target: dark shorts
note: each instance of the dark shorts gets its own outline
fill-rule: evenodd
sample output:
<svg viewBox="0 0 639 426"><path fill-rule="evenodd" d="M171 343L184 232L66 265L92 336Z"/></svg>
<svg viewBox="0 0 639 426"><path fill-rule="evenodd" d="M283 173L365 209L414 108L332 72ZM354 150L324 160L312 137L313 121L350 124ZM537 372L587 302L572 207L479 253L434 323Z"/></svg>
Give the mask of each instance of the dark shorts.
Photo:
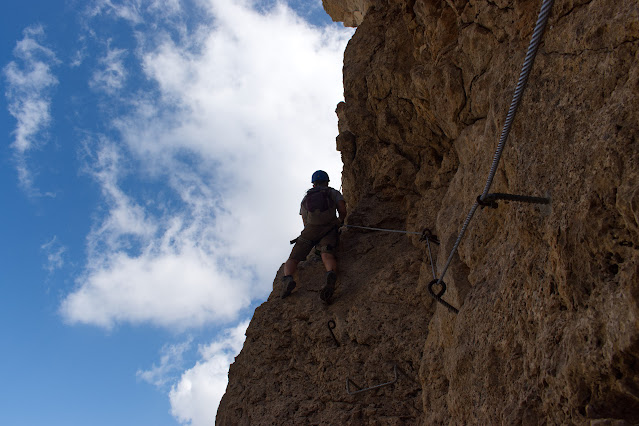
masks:
<svg viewBox="0 0 639 426"><path fill-rule="evenodd" d="M298 238L290 254L289 258L300 261L304 261L314 246L318 246L322 254L323 253L335 254L338 243L338 231L339 223L333 223L326 225L307 225Z"/></svg>

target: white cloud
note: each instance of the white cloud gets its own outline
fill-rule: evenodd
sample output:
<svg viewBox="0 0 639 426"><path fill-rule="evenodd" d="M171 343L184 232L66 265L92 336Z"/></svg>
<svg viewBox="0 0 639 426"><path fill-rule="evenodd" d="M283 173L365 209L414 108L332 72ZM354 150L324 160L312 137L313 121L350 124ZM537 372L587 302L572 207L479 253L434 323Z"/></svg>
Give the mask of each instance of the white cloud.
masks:
<svg viewBox="0 0 639 426"><path fill-rule="evenodd" d="M139 370L135 373L137 377L161 389L175 380L175 374L183 369L184 359L184 353L188 351L192 344L192 338L184 342L172 345L166 344L161 350L161 356L159 365L154 365L148 370Z"/></svg>
<svg viewBox="0 0 639 426"><path fill-rule="evenodd" d="M121 0L117 1L107 0L94 0L84 9L84 16L90 20L99 16L105 16L125 21L135 27L143 25L148 21L149 15L159 21L169 21L179 29L184 12L183 9L183 0Z"/></svg>
<svg viewBox="0 0 639 426"><path fill-rule="evenodd" d="M57 236L54 236L51 240L41 246L41 248L45 253L47 258L47 262L45 268L49 273L53 273L54 271L63 267L64 263L64 254L66 251L66 247L62 246L57 240Z"/></svg>
<svg viewBox="0 0 639 426"><path fill-rule="evenodd" d="M50 124L51 89L59 83L50 68L58 62L54 52L41 44L44 34L44 29L40 26L33 26L24 29L24 38L17 43L13 52L16 59L8 64L3 70L7 85L5 94L7 99L9 112L17 121L16 129L12 132L15 138L11 146L13 150L16 166L21 187L33 195L39 195L33 184L33 174L27 162L28 152L41 146L44 142L44 138L37 139Z"/></svg>
<svg viewBox="0 0 639 426"><path fill-rule="evenodd" d="M86 272L79 280L79 287L65 298L61 306L62 315L71 323L80 322L110 328L120 322L149 323L165 327L183 329L217 321L224 322L235 319L239 311L249 305L252 293L250 287L254 277L249 262L233 258L226 247L215 238L213 220L219 208L208 187L198 182L199 176L189 176L188 171L175 171L174 186L181 188L180 199L182 209L174 214L163 214L158 218L152 216L139 204L125 194L119 186L123 164L120 154L113 144L102 139L98 153L93 157L94 167L92 173L102 188L108 212L88 237L89 259Z"/></svg>
<svg viewBox="0 0 639 426"><path fill-rule="evenodd" d="M151 0L149 3L148 10L153 13L165 18L169 18L181 14L182 8L180 0Z"/></svg>
<svg viewBox="0 0 639 426"><path fill-rule="evenodd" d="M121 142L99 141L93 174L101 186L106 204L106 212L89 237L89 261L76 289L64 300L61 310L67 320L109 327L122 322L144 323L183 328L210 323L231 321L252 301L270 292L273 276L290 251L288 240L300 232L299 202L308 186L312 172L321 168L328 171L338 188L341 164L333 142L337 133L336 104L342 99L341 70L343 50L352 31L335 26L320 28L310 26L282 4L267 12L255 12L247 2L221 0L207 3L214 23L183 44L154 33L140 39L139 57L149 79L158 83L158 94L143 94L129 101L136 109L114 121L121 134ZM164 198L142 197L139 190L146 180L163 185ZM125 179L143 178L134 186L126 185L122 176L128 172L125 159L135 162L136 174ZM164 40L154 45L147 40Z"/></svg>
<svg viewBox="0 0 639 426"><path fill-rule="evenodd" d="M257 260L261 276L272 274L278 258L287 254L284 249L272 250L271 246L299 230L298 204L314 170L325 168L338 183L341 164L333 142L338 129L334 109L342 97L341 66L343 50L351 32L332 27L323 30L311 27L282 4L267 14L261 14L232 1L218 1L211 5L215 18L215 26L196 53L167 41L145 57L145 68L149 77L158 82L165 99L181 108L177 114L172 109L169 118L159 112L157 118L150 117L144 127L137 116L120 122L125 141L140 156L154 158L165 167L179 150L186 149L197 154L205 161L216 162L219 182L225 188L224 202L230 213L217 218L221 238L226 238L234 255Z"/></svg>
<svg viewBox="0 0 639 426"><path fill-rule="evenodd" d="M95 155L93 167L89 172L100 185L106 202L109 207L109 212L98 228L93 230L88 239L89 243L89 254L92 259L99 255L98 250L106 250L113 252L130 247L131 239L144 240L153 237L157 230L157 224L145 214L144 208L129 197L120 189L118 181L125 172L121 170L124 166L122 156L117 147L109 141L101 137L97 154Z"/></svg>
<svg viewBox="0 0 639 426"><path fill-rule="evenodd" d="M145 253L139 256L131 256L122 252L114 253L93 269L88 270L88 276L83 279L82 286L67 297L62 304L62 312L72 322L81 322L110 328L118 322L151 323L161 326L181 329L198 326L214 321L224 322L235 318L238 312L249 304L249 287L250 277L243 270L235 274L218 264L216 259L200 247L171 248L165 251L156 247L145 247Z"/></svg>
<svg viewBox="0 0 639 426"><path fill-rule="evenodd" d="M268 294L276 271L289 254L289 240L300 232L299 202L310 183L310 175L320 167L330 174L339 189L341 162L333 141L337 133L336 105L342 98L342 56L352 30L334 26L320 28L309 25L283 4L259 13L253 7L264 3L238 0L198 0L201 14L195 24L181 16L180 2L99 1L93 15L109 15L129 22L135 31L137 45L124 50L110 49L101 66L112 73L94 75L93 86L111 95L116 103L109 110L128 110L111 121L119 135L87 141L87 171L101 188L104 205L95 214L95 224L87 238L88 260L75 288L63 301L59 310L68 322L89 324L110 328L124 323L149 324L183 332L189 328L233 323L248 306ZM179 376L192 341L163 347L158 362L136 376L163 389L170 385L171 412L179 422L195 426L213 423L220 400L226 388L229 365L242 346L247 320L207 346L200 346L198 362ZM121 89L128 78L139 78L124 68L124 58L129 64L137 60L148 81L156 84L157 91L130 93ZM108 39L95 34L93 39Z"/></svg>
<svg viewBox="0 0 639 426"><path fill-rule="evenodd" d="M100 68L93 73L92 78L89 83L90 87L96 90L101 90L111 95L113 95L123 87L127 77L127 71L124 64L124 60L127 52L123 49L112 48L107 45L107 51L105 56L99 60Z"/></svg>
<svg viewBox="0 0 639 426"><path fill-rule="evenodd" d="M119 1L103 0L98 0L93 2L92 2L88 8L87 13L91 18L101 14L108 14L127 21L133 24L137 24L143 21L141 14L141 0L126 0L118 2Z"/></svg>
<svg viewBox="0 0 639 426"><path fill-rule="evenodd" d="M201 360L197 362L195 366L183 373L179 382L173 386L169 395L171 404L171 412L181 423L193 426L213 425L218 406L227 386L229 365L233 362L235 356L240 352L245 338L245 333L249 322L248 320L225 332L221 338L207 346L200 348Z"/></svg>

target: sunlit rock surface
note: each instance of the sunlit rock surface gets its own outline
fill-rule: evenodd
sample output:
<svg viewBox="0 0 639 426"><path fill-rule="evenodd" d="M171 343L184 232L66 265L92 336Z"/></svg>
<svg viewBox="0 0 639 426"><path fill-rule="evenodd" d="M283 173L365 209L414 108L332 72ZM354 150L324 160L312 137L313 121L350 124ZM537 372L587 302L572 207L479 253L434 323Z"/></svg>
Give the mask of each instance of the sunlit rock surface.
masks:
<svg viewBox="0 0 639 426"><path fill-rule="evenodd" d="M545 34L491 191L552 198L550 207L501 201L498 208L478 210L446 275L447 292L442 297L460 310L458 316L430 298L427 288L433 277L427 247L417 236L349 230L343 234L339 253L340 273L334 305L323 306L317 296L324 276L321 262L312 256L300 266L297 289L288 299L280 300L280 270L270 299L255 311L243 350L230 369L228 388L218 411L217 424L637 424L639 420L639 118L639 3L635 0L556 0ZM339 132L336 142L344 163L343 189L350 211L348 224L420 231L428 227L442 242L432 247L439 275L473 202L483 190L541 3L537 1L324 0L325 8L334 19L358 27L344 54L344 103L338 104ZM364 388L394 380L393 365L401 370L394 384L354 395L347 394L346 378ZM337 345L326 324L334 320Z"/></svg>

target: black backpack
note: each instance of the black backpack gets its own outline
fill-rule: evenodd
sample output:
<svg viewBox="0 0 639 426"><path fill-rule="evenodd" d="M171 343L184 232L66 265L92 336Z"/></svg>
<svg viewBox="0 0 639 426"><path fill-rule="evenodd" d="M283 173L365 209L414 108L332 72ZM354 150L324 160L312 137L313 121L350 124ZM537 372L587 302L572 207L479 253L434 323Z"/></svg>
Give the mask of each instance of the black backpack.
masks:
<svg viewBox="0 0 639 426"><path fill-rule="evenodd" d="M310 189L307 193L303 203L306 209L310 214L317 211L322 212L335 209L335 203L331 196L330 192L330 188L326 187L316 187Z"/></svg>

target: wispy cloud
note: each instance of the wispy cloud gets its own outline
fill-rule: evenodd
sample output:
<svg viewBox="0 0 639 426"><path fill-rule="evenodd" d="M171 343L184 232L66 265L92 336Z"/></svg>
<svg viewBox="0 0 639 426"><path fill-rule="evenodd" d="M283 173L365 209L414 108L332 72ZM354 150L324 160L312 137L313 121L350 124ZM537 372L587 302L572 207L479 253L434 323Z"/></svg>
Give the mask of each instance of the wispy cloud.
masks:
<svg viewBox="0 0 639 426"><path fill-rule="evenodd" d="M126 100L134 109L112 121L120 133L120 141L96 140L91 173L104 191L105 210L88 239L89 257L85 272L78 280L78 287L64 299L61 309L67 321L110 327L122 322L143 323L182 328L233 321L250 302L267 294L276 271L289 252L288 240L300 231L299 202L315 169L326 169L338 183L341 164L333 142L338 130L334 107L342 99L341 62L344 47L352 32L338 27L314 28L281 3L268 11L256 12L244 2L222 0L206 3L212 24L192 39L177 41L169 36L137 35L141 46L136 51L148 79L157 84L158 92L141 94ZM155 190L161 185L161 194L144 193L145 182ZM136 165L128 171L127 161ZM162 43L146 43L149 38Z"/></svg>
<svg viewBox="0 0 639 426"><path fill-rule="evenodd" d="M141 10L143 1L137 0L124 0L120 1L102 0L96 0L89 4L86 12L91 18L101 14L107 14L130 22L133 24L137 24L142 21Z"/></svg>
<svg viewBox="0 0 639 426"><path fill-rule="evenodd" d="M64 266L64 255L66 251L66 247L65 247L59 243L55 235L51 240L41 246L41 250L44 252L47 258L47 261L44 267L50 274L57 270Z"/></svg>
<svg viewBox="0 0 639 426"><path fill-rule="evenodd" d="M127 52L125 49L112 48L107 44L106 55L98 61L100 68L95 70L89 83L90 87L96 90L100 90L112 95L123 88L128 74L124 62Z"/></svg>
<svg viewBox="0 0 639 426"><path fill-rule="evenodd" d="M150 17L157 21L168 21L175 25L183 15L183 4L188 3L181 0L94 0L88 5L84 11L85 17L90 20L98 16L106 16L125 21L134 26L144 24L146 20Z"/></svg>
<svg viewBox="0 0 639 426"><path fill-rule="evenodd" d="M40 195L34 185L33 174L28 164L28 152L41 147L47 139L44 133L51 121L51 89L58 84L58 80L53 74L51 69L58 61L53 51L42 45L45 36L43 26L33 26L25 29L23 39L17 42L13 52L15 59L5 66L4 71L6 82L6 90L5 95L7 99L9 112L18 122L13 132L14 140L11 145L21 187L32 195Z"/></svg>
<svg viewBox="0 0 639 426"><path fill-rule="evenodd" d="M100 139L99 150L95 156L93 175L102 187L108 213L88 237L89 257L86 274L79 279L79 288L65 298L60 310L70 323L81 322L110 328L120 322L149 323L165 327L183 329L217 321L225 322L234 319L239 311L250 303L251 271L242 265L242 261L231 257L227 248L217 242L212 234L214 227L212 223L217 208L207 186L198 181L199 177L180 183L184 189L178 202L183 203L182 208L173 214L163 214L156 218L125 194L119 186L122 162L118 151L110 141ZM186 172L178 173L183 180L188 176Z"/></svg>
<svg viewBox="0 0 639 426"><path fill-rule="evenodd" d="M104 137L98 137L97 150L93 156L88 146L86 152L93 162L88 165L87 171L99 184L105 201L108 207L108 213L97 227L93 229L88 239L89 258L93 259L98 256L100 251L115 252L128 248L138 242L142 242L154 236L158 226L145 212L144 208L124 193L119 186L119 180L123 178L126 173L126 162L116 145Z"/></svg>
<svg viewBox="0 0 639 426"><path fill-rule="evenodd" d="M101 188L104 205L96 214L95 225L87 238L88 257L84 272L77 280L77 286L64 300L60 309L67 322L91 324L108 328L124 323L148 324L182 331L205 325L228 327L243 317L243 310L270 292L274 275L291 250L288 241L302 229L298 206L315 169L325 169L339 186L341 163L333 141L337 133L336 105L343 97L341 74L343 51L353 31L336 26L321 28L308 24L284 4L275 2L273 8L256 10L258 2L231 0L200 0L198 20L185 31L177 3L151 3L99 1L102 8L97 13L126 20L134 26L138 45L111 58L136 62L156 90L143 93L139 91L123 96L123 89L110 92L126 111L111 120L118 134L87 141L87 171ZM242 321L211 344L199 347L200 360L175 380L189 345L166 345L157 364L136 373L139 378L162 387L173 383L169 395L173 414L180 422L196 426L212 423L227 383L228 366L241 348L248 321ZM125 6L143 17L139 20L115 10Z"/></svg>
<svg viewBox="0 0 639 426"><path fill-rule="evenodd" d="M245 333L249 323L248 319L233 328L226 330L219 339L208 345L200 348L201 359L191 368L185 371L176 385L172 387L169 396L171 403L171 412L180 422L192 426L203 426L213 424L219 404L228 383L228 370L235 357L240 351L245 339Z"/></svg>
<svg viewBox="0 0 639 426"><path fill-rule="evenodd" d="M192 347L192 339L188 339L187 341L176 344L168 344L162 347L160 352L161 356L159 365L153 364L151 368L147 370L138 370L135 375L139 378L163 390L168 384L173 384L183 370L184 366L184 354Z"/></svg>

